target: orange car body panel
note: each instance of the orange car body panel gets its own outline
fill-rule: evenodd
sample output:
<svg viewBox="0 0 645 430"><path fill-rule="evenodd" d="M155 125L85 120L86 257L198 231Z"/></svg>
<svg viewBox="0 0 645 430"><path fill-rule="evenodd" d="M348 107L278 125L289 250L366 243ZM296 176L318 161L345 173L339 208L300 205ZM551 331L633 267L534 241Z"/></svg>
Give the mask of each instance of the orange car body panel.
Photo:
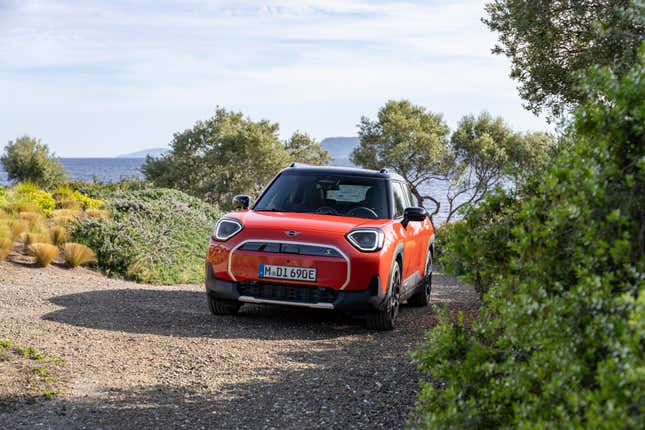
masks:
<svg viewBox="0 0 645 430"><path fill-rule="evenodd" d="M211 238L206 261L212 266L212 274L215 278L228 281L260 281L258 270L259 264L267 264L302 267L316 267L318 276L315 282L280 280L283 284L322 286L344 291L365 290L374 276L378 275L381 280L387 281L395 256L401 254L403 265L402 269L404 285L407 279L416 280L424 275L426 257L434 232L431 222L427 219L422 222L409 222L405 227L400 219L372 219L314 214L278 212L256 212L252 210L243 210L225 215L243 222L243 231L223 243ZM296 243L321 245L335 248L343 257L334 257L260 252L237 249L246 241L274 241L282 243ZM383 231L385 238L383 248L374 252L362 252L351 245L344 235L356 227L376 227ZM387 282L382 282L381 287L385 293ZM288 236L289 231L297 232L295 236Z"/></svg>

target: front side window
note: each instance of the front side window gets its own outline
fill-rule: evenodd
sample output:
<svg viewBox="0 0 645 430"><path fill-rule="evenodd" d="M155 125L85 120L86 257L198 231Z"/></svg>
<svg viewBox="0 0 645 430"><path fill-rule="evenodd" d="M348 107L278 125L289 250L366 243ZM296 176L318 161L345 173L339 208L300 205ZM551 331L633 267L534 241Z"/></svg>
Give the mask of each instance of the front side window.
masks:
<svg viewBox="0 0 645 430"><path fill-rule="evenodd" d="M392 182L393 194L394 194L395 214L395 218L402 217L404 213L404 209L409 206L408 198L404 190L403 185L399 182Z"/></svg>
<svg viewBox="0 0 645 430"><path fill-rule="evenodd" d="M332 175L321 173L298 172L288 171L282 173L269 187L257 202L253 209L259 211L270 211L310 213L377 219L383 219L388 218L386 183L384 179L380 178L346 175Z"/></svg>

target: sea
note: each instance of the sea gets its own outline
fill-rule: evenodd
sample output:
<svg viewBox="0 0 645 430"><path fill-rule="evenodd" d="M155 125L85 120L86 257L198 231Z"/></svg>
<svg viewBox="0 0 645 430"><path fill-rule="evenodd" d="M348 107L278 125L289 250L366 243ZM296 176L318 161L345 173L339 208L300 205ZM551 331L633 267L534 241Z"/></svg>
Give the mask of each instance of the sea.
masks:
<svg viewBox="0 0 645 430"><path fill-rule="evenodd" d="M127 178L144 178L140 168L146 159L143 158L58 158L65 169L69 178L73 179L89 181L112 182ZM446 218L448 213L447 208L448 204L445 198L449 183L440 181L436 181L426 186L421 192L440 196L441 205L439 213L434 217L435 223L442 223ZM5 185L10 184L7 175L0 165L0 184ZM335 164L346 166L352 164L347 161L343 161Z"/></svg>
<svg viewBox="0 0 645 430"><path fill-rule="evenodd" d="M94 179L101 182L112 182L117 181L123 178L144 178L140 169L145 160L144 158L58 158L66 171L69 178L79 180L91 181ZM7 185L9 181L6 173L0 165L0 184Z"/></svg>

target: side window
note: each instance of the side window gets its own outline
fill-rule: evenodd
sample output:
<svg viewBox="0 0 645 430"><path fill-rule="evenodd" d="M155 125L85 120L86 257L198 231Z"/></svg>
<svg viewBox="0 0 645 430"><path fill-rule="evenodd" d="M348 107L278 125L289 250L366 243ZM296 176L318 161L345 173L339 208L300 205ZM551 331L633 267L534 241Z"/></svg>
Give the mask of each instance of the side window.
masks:
<svg viewBox="0 0 645 430"><path fill-rule="evenodd" d="M417 202L415 198L413 196L411 192L410 188L407 184L403 184L403 187L405 192L408 197L408 203L409 201L408 207L413 207L417 206Z"/></svg>
<svg viewBox="0 0 645 430"><path fill-rule="evenodd" d="M403 217L404 210L407 204L407 199L402 187L399 182L391 182L392 186L394 198L395 208L395 215L394 213L395 218Z"/></svg>

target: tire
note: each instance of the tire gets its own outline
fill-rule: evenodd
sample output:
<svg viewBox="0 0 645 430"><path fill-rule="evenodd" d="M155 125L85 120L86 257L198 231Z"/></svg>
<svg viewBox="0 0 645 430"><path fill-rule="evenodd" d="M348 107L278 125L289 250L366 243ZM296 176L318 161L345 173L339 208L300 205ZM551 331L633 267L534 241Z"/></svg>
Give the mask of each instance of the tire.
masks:
<svg viewBox="0 0 645 430"><path fill-rule="evenodd" d="M236 314L239 310L242 304L237 301L232 301L216 300L207 295L208 306L211 314L216 315L232 315Z"/></svg>
<svg viewBox="0 0 645 430"><path fill-rule="evenodd" d="M400 302L401 276L401 270L400 265L397 261L393 268L389 283L388 294L384 308L376 312L367 314L366 323L367 327L370 329L382 331L393 329L399 312Z"/></svg>
<svg viewBox="0 0 645 430"><path fill-rule="evenodd" d="M429 248L427 255L425 271L425 276L423 282L423 288L421 292L416 293L408 299L407 303L411 306L418 307L424 307L430 305L430 298L432 287L432 267L433 263L431 250Z"/></svg>

